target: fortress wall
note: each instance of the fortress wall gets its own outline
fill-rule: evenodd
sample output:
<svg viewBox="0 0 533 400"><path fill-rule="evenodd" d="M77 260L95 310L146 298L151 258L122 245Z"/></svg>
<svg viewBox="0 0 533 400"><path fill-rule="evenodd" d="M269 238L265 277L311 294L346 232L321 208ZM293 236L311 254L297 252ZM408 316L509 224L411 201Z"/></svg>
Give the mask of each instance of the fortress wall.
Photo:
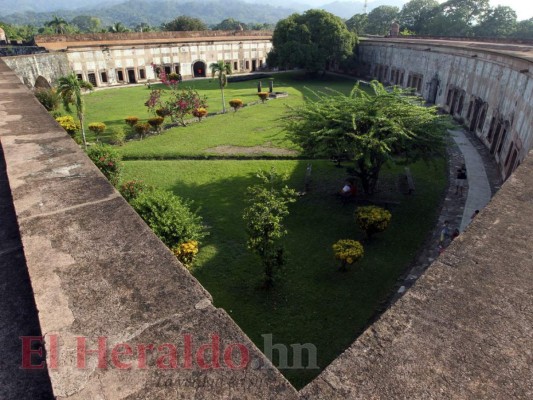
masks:
<svg viewBox="0 0 533 400"><path fill-rule="evenodd" d="M175 258L92 163L80 148L50 116L12 71L0 59L0 142L5 155L7 173L42 332L46 339L49 374L56 399L211 399L218 398L253 399L296 399L297 393L224 311L213 306L211 296ZM85 366L78 351L99 349L107 356L100 366L97 354L87 352ZM177 369L164 369L164 365L171 365L172 346L176 347ZM211 352L216 352L218 340L221 354L215 357L221 368L211 358ZM130 364L132 369L121 369Z"/></svg>
<svg viewBox="0 0 533 400"><path fill-rule="evenodd" d="M42 76L51 84L55 83L61 76L67 75L70 71L68 59L66 53L42 53L38 54L15 56L10 56L1 58L10 69L14 71L22 83L32 89L38 77Z"/></svg>
<svg viewBox="0 0 533 400"><path fill-rule="evenodd" d="M490 150L499 166L502 177L506 178L522 161L533 146L533 62L533 47L525 46L455 43L447 41L390 39L365 39L360 45L358 51L359 58L367 78L376 78L387 84L396 84L406 87L415 87L417 92L429 101L440 106L477 135Z"/></svg>

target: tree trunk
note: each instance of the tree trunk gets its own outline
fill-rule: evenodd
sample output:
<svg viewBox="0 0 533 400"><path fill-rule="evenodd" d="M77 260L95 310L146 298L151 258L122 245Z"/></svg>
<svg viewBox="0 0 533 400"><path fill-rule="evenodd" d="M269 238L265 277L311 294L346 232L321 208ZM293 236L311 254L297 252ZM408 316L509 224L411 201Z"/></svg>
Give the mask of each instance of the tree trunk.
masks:
<svg viewBox="0 0 533 400"><path fill-rule="evenodd" d="M221 88L222 102L222 112L225 113L226 113L225 102L224 90L222 86Z"/></svg>
<svg viewBox="0 0 533 400"><path fill-rule="evenodd" d="M87 144L85 132L84 125L84 118L83 113L78 113L78 116L80 123L82 135L84 150L87 150Z"/></svg>

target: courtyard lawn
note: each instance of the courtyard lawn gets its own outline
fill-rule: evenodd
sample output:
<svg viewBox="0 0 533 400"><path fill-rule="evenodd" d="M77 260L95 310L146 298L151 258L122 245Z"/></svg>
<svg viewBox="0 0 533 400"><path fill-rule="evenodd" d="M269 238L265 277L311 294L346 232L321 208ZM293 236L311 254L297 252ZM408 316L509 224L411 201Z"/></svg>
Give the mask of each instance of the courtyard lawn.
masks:
<svg viewBox="0 0 533 400"><path fill-rule="evenodd" d="M211 233L203 242L192 274L212 293L216 306L224 308L262 351L264 334L273 334L273 343L293 344L313 343L318 349L318 369L281 369L286 377L298 388L306 384L352 343L390 292L397 279L413 259L429 231L435 225L436 209L445 185L445 161L438 162L435 169L419 162L411 167L417 190L414 195L404 196L396 190L397 175L404 167L396 167L383 171L378 196L401 202L391 209L393 217L390 229L365 244L365 258L347 272L339 272L330 246L339 239L363 239L364 235L357 227L353 218L354 204L343 205L334 195L346 176L343 168L335 168L331 162L298 160L180 160L176 161L129 161L125 163L125 179L141 179L152 185L168 189L179 195L194 201ZM313 167L311 190L291 206L291 213L286 223L289 233L285 240L288 261L275 288L269 292L260 288L262 273L260 262L246 250L246 236L242 216L245 188L257 182L255 175L258 169L269 169L272 165L280 172L287 172L290 176L290 186L303 191L305 170L309 161Z"/></svg>

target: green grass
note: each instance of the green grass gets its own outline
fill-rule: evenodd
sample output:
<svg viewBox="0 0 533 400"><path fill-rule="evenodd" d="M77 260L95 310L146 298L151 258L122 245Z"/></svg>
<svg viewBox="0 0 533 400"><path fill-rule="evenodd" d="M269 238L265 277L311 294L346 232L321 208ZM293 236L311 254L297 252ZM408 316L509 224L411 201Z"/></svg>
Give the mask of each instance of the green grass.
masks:
<svg viewBox="0 0 533 400"><path fill-rule="evenodd" d="M289 233L285 240L289 260L275 288L269 292L260 288L261 272L260 262L245 249L246 238L242 216L245 188L256 182L255 173L260 168L267 169L274 165L278 171L290 173L290 184L298 190L303 190L305 169L309 161L297 160L274 161L262 160L208 160L200 161L126 161L126 179L141 179L155 186L166 188L183 197L194 200L211 232L203 244L193 274L212 293L216 306L224 308L259 347L263 350L263 334L273 334L274 344L312 343L317 347L319 370L281 370L296 387L301 387L314 377L347 347L364 328L380 303L386 298L398 277L412 260L428 232L435 223L435 210L445 185L444 162L438 163L436 168L428 168L423 164L413 164L411 168L418 190L414 196L403 196L396 192L388 194L401 202L392 208L393 218L390 229L365 245L365 257L356 267L345 273L339 272L331 250L331 244L342 238L363 239L363 233L357 228L353 216L355 205L343 205L333 194L342 184L346 172L325 161L312 161L313 169L312 190L291 207L291 213L287 221ZM383 188L393 187L400 168L383 171Z"/></svg>
<svg viewBox="0 0 533 400"><path fill-rule="evenodd" d="M192 273L212 294L216 306L224 308L255 343L263 350L263 334L272 334L274 343L293 344L313 343L318 349L318 370L281 370L298 389L306 384L351 344L390 293L397 279L413 259L435 221L437 207L446 184L445 161L438 161L434 169L419 163L410 166L416 185L416 193L410 197L399 194L396 183L401 166L382 170L378 196L401 202L392 208L393 217L390 229L365 244L365 256L358 265L347 272L339 272L330 247L339 239L363 239L363 234L357 227L353 216L355 204L343 205L333 194L341 188L346 175L345 168L336 168L328 161L298 159L297 154L274 160L254 160L249 156L226 152L227 159L206 159L218 154L212 150L218 146L248 147L261 146L266 148L262 158L273 148L296 149L286 137L279 120L289 105L300 105L314 91L325 91L329 88L346 93L352 89L354 81L330 76L310 81L302 74L276 74L275 91L288 91L289 97L247 107L238 111L211 117L183 128L173 128L144 140L130 141L118 150L125 156L125 179L141 179L152 185L171 190L182 197L193 200L210 231L203 243ZM257 182L256 171L273 167L290 175L290 185L299 191L303 191L305 171L309 161L313 167L311 191L293 204L286 224L289 232L284 241L287 249L288 262L272 291L261 289L262 272L259 261L247 251L245 227L242 218L245 188ZM87 123L96 122L124 126L124 118L131 114L146 120L149 116L144 105L150 91L145 86L99 91L86 96ZM246 103L257 101L257 80L229 84L225 91L227 100L238 97ZM208 96L210 113L221 110L220 92L216 81L205 80L184 81ZM268 87L268 81L263 79L263 88Z"/></svg>

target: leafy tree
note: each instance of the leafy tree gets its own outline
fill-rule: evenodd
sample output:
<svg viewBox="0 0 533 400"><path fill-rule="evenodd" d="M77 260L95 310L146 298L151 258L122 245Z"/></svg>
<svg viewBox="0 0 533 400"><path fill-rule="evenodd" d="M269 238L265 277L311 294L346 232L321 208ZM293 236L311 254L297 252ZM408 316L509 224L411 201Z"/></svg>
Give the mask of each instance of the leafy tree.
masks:
<svg viewBox="0 0 533 400"><path fill-rule="evenodd" d="M245 24L239 21L232 18L227 18L222 21L218 24L213 26L211 30L247 30L248 28Z"/></svg>
<svg viewBox="0 0 533 400"><path fill-rule="evenodd" d="M341 62L352 55L354 47L357 41L356 35L348 30L345 23L338 17L328 12L321 10L309 10L301 15L296 13L278 22L274 31L272 40L273 48L267 59L267 63L273 67L292 68L297 67L304 68L309 72L314 73L327 70L332 66Z"/></svg>
<svg viewBox="0 0 533 400"><path fill-rule="evenodd" d="M121 33L127 32L131 31L120 22L116 22L108 28L108 31L114 33Z"/></svg>
<svg viewBox="0 0 533 400"><path fill-rule="evenodd" d="M222 98L222 112L225 113L226 111L225 104L224 89L227 85L227 75L231 74L232 72L231 64L227 63L223 61L219 61L210 65L211 72L213 77L217 76Z"/></svg>
<svg viewBox="0 0 533 400"><path fill-rule="evenodd" d="M400 11L398 7L384 5L374 8L368 15L367 25L366 32L370 34L385 35L389 33L391 25L398 17Z"/></svg>
<svg viewBox="0 0 533 400"><path fill-rule="evenodd" d="M379 82L373 80L370 84L372 94L368 93L357 84L349 95L337 94L330 96L315 92L317 99L297 108L291 108L285 116L285 127L290 139L301 147L305 155L312 156L341 157L353 161L353 166L349 171L361 181L364 192L368 195L373 194L383 165L388 162L411 162L417 159L431 160L434 156L443 154L447 122L447 117L438 115L436 107L425 107L423 99L408 95L410 91L396 87L386 88Z"/></svg>
<svg viewBox="0 0 533 400"><path fill-rule="evenodd" d="M476 36L499 37L509 37L516 31L517 25L517 14L511 7L498 5L498 6L489 10L483 17L480 23L475 28Z"/></svg>
<svg viewBox="0 0 533 400"><path fill-rule="evenodd" d="M36 32L35 26L27 25L22 26L18 25L11 25L0 21L0 26L5 32L7 40L19 40L25 42L32 42L33 37Z"/></svg>
<svg viewBox="0 0 533 400"><path fill-rule="evenodd" d="M435 9L432 15L428 19L425 30L426 34L437 36L473 36L473 28L489 10L489 0L449 0Z"/></svg>
<svg viewBox="0 0 533 400"><path fill-rule="evenodd" d="M275 25L270 23L250 23L245 25L248 27L246 28L244 24L243 27L246 31L246 29L253 30L258 30L263 31L261 30L273 31L275 27Z"/></svg>
<svg viewBox="0 0 533 400"><path fill-rule="evenodd" d="M147 23L143 22L135 26L134 30L136 31L134 32L151 32L155 30L154 28Z"/></svg>
<svg viewBox="0 0 533 400"><path fill-rule="evenodd" d="M161 28L164 31L202 31L208 29L206 24L200 19L182 15L169 22L162 25Z"/></svg>
<svg viewBox="0 0 533 400"><path fill-rule="evenodd" d="M72 103L75 107L77 116L80 123L84 148L87 149L87 145L84 124L84 101L82 95L82 90L92 90L93 88L92 84L88 82L79 79L75 73L68 74L70 75L59 78L57 91L61 98L66 111L70 113Z"/></svg>
<svg viewBox="0 0 533 400"><path fill-rule="evenodd" d="M521 21L517 23L516 31L514 32L513 37L521 39L533 39L533 18L529 18L531 19Z"/></svg>
<svg viewBox="0 0 533 400"><path fill-rule="evenodd" d="M419 34L423 32L425 23L429 15L430 15L435 11L439 4L436 0L412 0L403 5L403 6L398 17L398 21L401 27L408 30Z"/></svg>
<svg viewBox="0 0 533 400"><path fill-rule="evenodd" d="M280 241L287 233L283 224L284 220L289 214L288 204L294 202L296 198L296 192L285 185L281 186L283 178L272 168L269 173L259 171L258 176L263 183L252 186L247 189L247 206L242 214L245 221L248 238L247 245L249 250L261 258L265 276L265 287L273 287L275 271L284 264L284 248Z"/></svg>
<svg viewBox="0 0 533 400"><path fill-rule="evenodd" d="M52 20L49 21L45 23L45 26L47 26L53 29L54 33L61 34L63 34L67 32L67 28L68 24L66 20L56 15L54 15Z"/></svg>
<svg viewBox="0 0 533 400"><path fill-rule="evenodd" d="M100 28L101 24L101 20L96 17L84 15L80 15L72 19L71 24L77 26L81 32L98 32Z"/></svg>
<svg viewBox="0 0 533 400"><path fill-rule="evenodd" d="M359 36L366 32L366 27L368 23L368 15L366 14L356 14L346 21L346 25L349 30Z"/></svg>

